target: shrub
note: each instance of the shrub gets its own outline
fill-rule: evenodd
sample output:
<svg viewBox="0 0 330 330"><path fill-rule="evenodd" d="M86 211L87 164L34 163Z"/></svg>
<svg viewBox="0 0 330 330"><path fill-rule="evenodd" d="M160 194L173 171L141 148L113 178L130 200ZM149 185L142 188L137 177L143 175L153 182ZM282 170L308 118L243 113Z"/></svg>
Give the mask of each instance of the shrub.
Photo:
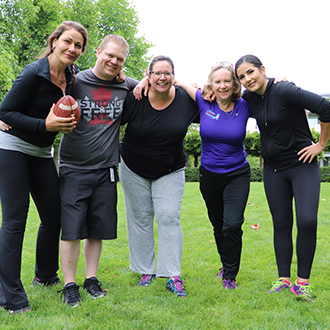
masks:
<svg viewBox="0 0 330 330"><path fill-rule="evenodd" d="M322 167L320 168L321 172L321 182L330 182L330 167Z"/></svg>
<svg viewBox="0 0 330 330"><path fill-rule="evenodd" d="M263 168L258 166L251 166L251 176L250 181L253 182L262 182L263 180Z"/></svg>
<svg viewBox="0 0 330 330"><path fill-rule="evenodd" d="M199 167L187 167L185 170L185 176L186 182L199 182Z"/></svg>
<svg viewBox="0 0 330 330"><path fill-rule="evenodd" d="M199 168L197 167L187 167L185 172L186 182L199 182ZM262 182L263 180L263 168L258 166L251 166L251 176L250 181L253 182ZM330 182L330 167L322 167L320 168L321 172L321 182Z"/></svg>

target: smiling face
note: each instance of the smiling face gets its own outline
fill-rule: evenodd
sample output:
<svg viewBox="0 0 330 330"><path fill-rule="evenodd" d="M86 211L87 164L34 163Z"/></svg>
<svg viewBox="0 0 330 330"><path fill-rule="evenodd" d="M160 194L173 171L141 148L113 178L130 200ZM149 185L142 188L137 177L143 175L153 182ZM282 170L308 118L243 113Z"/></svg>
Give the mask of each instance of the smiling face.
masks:
<svg viewBox="0 0 330 330"><path fill-rule="evenodd" d="M211 85L212 90L213 90L218 101L222 102L231 101L231 99L234 89L234 80L232 74L229 70L222 68L221 69L214 71L212 78Z"/></svg>
<svg viewBox="0 0 330 330"><path fill-rule="evenodd" d="M78 59L81 54L83 49L84 39L80 32L73 29L69 29L71 30L64 31L58 38L54 39L53 44L54 49L53 54L60 62L66 65L70 65Z"/></svg>
<svg viewBox="0 0 330 330"><path fill-rule="evenodd" d="M97 60L94 68L93 69L94 74L99 78L105 80L113 80L122 69L126 58L128 53L127 49L118 43L114 42L115 41L111 41L106 44L102 50L101 50L100 46L97 50Z"/></svg>
<svg viewBox="0 0 330 330"><path fill-rule="evenodd" d="M238 78L243 86L249 91L254 92L260 95L264 94L266 89L268 80L266 77L266 75L264 66L261 67L261 69L257 68L253 64L248 62L245 62L240 65L239 66L236 71L237 73Z"/></svg>
<svg viewBox="0 0 330 330"><path fill-rule="evenodd" d="M165 60L164 60L156 62L153 66L152 71L148 74L150 81L150 86L154 91L162 93L164 92L168 92L173 85L174 79L173 68L171 64L167 61Z"/></svg>

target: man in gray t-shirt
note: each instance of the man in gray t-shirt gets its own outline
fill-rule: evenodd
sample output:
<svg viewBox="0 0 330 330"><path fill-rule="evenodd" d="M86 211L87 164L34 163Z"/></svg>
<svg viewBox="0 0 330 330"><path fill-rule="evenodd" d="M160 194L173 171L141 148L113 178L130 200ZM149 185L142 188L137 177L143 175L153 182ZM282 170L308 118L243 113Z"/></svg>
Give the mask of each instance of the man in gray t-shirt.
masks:
<svg viewBox="0 0 330 330"><path fill-rule="evenodd" d="M77 100L81 111L81 118L73 133L63 135L60 146L59 171L60 176L61 216L62 233L61 242L61 259L65 284L63 290L64 302L74 307L80 303L79 287L76 283L75 278L80 249L80 240L84 239L84 249L86 268L86 277L84 287L95 299L105 295L96 276L102 248L102 239L115 239L117 235L117 213L116 209L117 197L117 179L116 166L119 160L119 130L124 101L129 91L135 87L139 81L126 77L124 82L118 82L117 77L121 71L129 51L129 46L124 38L115 35L111 35L104 38L100 46L97 50L97 60L94 67L77 74L77 81L73 86L71 95Z"/></svg>

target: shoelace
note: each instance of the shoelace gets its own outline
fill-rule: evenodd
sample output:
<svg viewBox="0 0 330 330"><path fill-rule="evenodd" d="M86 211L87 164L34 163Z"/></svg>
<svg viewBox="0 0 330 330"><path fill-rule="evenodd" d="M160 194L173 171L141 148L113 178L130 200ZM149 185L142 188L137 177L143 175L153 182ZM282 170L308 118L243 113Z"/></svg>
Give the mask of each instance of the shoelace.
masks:
<svg viewBox="0 0 330 330"><path fill-rule="evenodd" d="M144 274L142 277L141 282L148 282L152 276L153 275Z"/></svg>
<svg viewBox="0 0 330 330"><path fill-rule="evenodd" d="M97 291L102 291L101 284L102 286L101 282L100 282L97 280L87 280L89 281L85 284L89 284L88 285L92 290Z"/></svg>
<svg viewBox="0 0 330 330"><path fill-rule="evenodd" d="M179 278L175 278L174 280L174 284L176 288L178 291L182 291L184 290L183 287L183 283L187 283L186 282Z"/></svg>
<svg viewBox="0 0 330 330"><path fill-rule="evenodd" d="M227 279L229 280L224 280L224 283L226 288L230 287L234 287L235 285L235 280L233 280Z"/></svg>
<svg viewBox="0 0 330 330"><path fill-rule="evenodd" d="M275 282L273 282L273 286L272 289L277 289L281 287L283 285L289 285L283 281L285 280L278 280Z"/></svg>
<svg viewBox="0 0 330 330"><path fill-rule="evenodd" d="M65 291L66 291L68 296L69 300L80 300L77 298L79 298L78 294L79 286L75 285L71 285L61 290L58 290L57 293L61 293L61 297L63 296L64 292Z"/></svg>
<svg viewBox="0 0 330 330"><path fill-rule="evenodd" d="M303 295L307 296L308 298L312 298L311 291L311 286L309 285L301 285L298 291L301 291Z"/></svg>

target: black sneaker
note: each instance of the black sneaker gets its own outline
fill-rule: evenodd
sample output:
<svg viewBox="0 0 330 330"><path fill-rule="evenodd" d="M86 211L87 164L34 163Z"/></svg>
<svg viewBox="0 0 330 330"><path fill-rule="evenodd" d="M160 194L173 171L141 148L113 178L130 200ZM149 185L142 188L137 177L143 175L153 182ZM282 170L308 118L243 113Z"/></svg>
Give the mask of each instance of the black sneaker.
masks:
<svg viewBox="0 0 330 330"><path fill-rule="evenodd" d="M81 302L79 291L79 286L76 285L76 283L70 283L70 285L66 285L63 290L58 291L56 292L61 293L61 297L64 296L63 301L65 303L66 303L71 306L74 307L78 306Z"/></svg>
<svg viewBox="0 0 330 330"><path fill-rule="evenodd" d="M96 277L94 278L85 279L84 286L83 288L86 289L89 294L94 298L100 298L105 296L106 294L107 293L103 291L101 287L102 284L100 283Z"/></svg>
<svg viewBox="0 0 330 330"><path fill-rule="evenodd" d="M58 277L57 276L54 280L48 281L41 281L39 278L35 277L34 278L32 282L32 286L36 286L41 285L48 286L59 285L57 284L61 285L61 283Z"/></svg>
<svg viewBox="0 0 330 330"><path fill-rule="evenodd" d="M31 312L30 306L29 308L28 306L26 307L14 310L9 310L10 314L15 315L19 314L23 314L27 312Z"/></svg>

